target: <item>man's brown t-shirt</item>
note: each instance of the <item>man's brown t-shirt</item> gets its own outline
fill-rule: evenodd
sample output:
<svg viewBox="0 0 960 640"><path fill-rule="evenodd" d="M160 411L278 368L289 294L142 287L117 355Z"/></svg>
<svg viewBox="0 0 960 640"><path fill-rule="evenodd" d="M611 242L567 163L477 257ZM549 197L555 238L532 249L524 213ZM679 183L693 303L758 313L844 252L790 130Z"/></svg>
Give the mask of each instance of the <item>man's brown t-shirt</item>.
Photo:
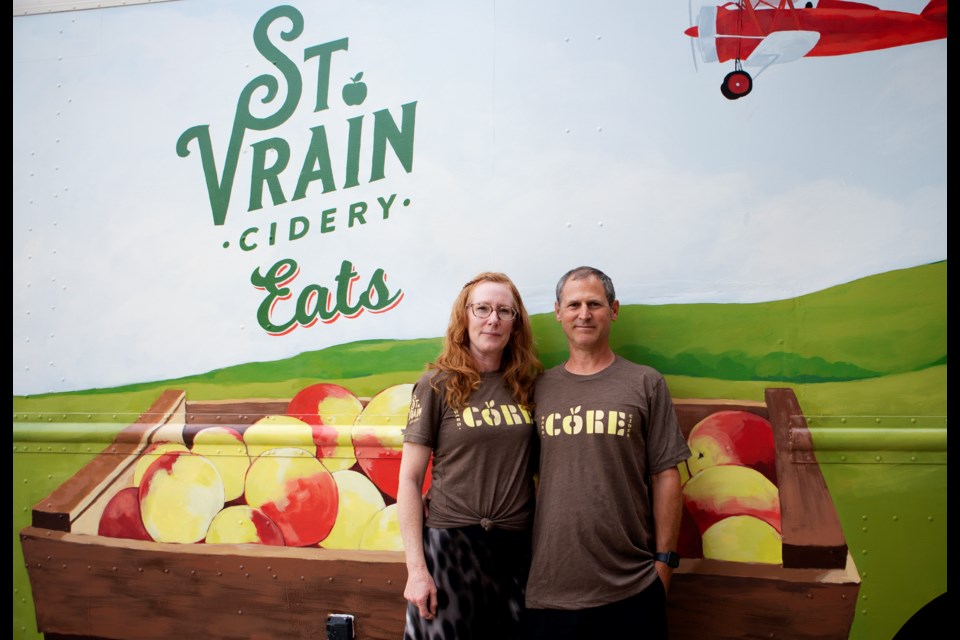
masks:
<svg viewBox="0 0 960 640"><path fill-rule="evenodd" d="M595 375L572 375L561 365L543 373L535 389L535 419L541 442L540 475L533 537L533 563L527 586L526 603L529 608L581 609L616 602L640 592L658 578L654 564L655 536L651 499L650 475L674 467L691 454L677 422L673 404L663 377L654 369L618 357L610 366Z"/></svg>

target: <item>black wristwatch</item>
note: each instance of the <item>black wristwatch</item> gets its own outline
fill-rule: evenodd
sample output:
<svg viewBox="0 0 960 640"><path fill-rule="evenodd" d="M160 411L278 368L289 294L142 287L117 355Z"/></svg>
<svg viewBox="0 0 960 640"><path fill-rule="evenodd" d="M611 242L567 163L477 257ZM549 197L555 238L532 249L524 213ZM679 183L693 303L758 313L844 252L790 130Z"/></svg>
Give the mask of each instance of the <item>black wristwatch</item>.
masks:
<svg viewBox="0 0 960 640"><path fill-rule="evenodd" d="M655 561L664 562L668 567L675 568L679 567L680 558L679 554L673 550L668 552L658 552L654 554Z"/></svg>

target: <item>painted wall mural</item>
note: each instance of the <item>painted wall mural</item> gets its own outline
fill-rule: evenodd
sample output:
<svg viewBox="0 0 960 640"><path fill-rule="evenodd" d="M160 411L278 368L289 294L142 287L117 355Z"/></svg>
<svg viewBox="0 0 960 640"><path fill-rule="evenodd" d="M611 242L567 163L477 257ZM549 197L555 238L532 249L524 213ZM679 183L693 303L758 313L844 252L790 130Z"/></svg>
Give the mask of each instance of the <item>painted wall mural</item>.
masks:
<svg viewBox="0 0 960 640"><path fill-rule="evenodd" d="M946 0L687 3L677 4L530 2L176 0L67 10L31 3L14 3L14 217L13 232L14 638L322 637L346 616L359 638L397 638L403 623L405 573L395 506L402 436L414 381L439 352L451 299L476 272L495 269L511 275L525 299L544 365L562 364L567 345L552 313L555 282L569 268L589 263L612 275L622 307L611 340L618 354L664 372L693 455L681 468L685 508L669 613L675 636L830 638L869 640L928 629L942 612L946 591ZM599 428L588 416L557 416L547 430ZM463 423L511 421L513 407L489 407Z"/></svg>

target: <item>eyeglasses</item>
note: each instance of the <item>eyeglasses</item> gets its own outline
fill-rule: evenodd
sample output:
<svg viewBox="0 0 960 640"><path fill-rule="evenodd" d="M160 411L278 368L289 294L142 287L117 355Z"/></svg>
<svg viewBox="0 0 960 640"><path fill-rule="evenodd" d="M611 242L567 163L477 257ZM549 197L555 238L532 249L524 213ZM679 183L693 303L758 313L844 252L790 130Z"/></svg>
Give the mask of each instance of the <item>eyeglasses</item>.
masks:
<svg viewBox="0 0 960 640"><path fill-rule="evenodd" d="M493 306L483 303L471 303L466 305L472 312L475 317L482 319L488 318L494 310ZM496 309L497 317L502 321L510 321L516 318L518 311L511 307L500 307Z"/></svg>

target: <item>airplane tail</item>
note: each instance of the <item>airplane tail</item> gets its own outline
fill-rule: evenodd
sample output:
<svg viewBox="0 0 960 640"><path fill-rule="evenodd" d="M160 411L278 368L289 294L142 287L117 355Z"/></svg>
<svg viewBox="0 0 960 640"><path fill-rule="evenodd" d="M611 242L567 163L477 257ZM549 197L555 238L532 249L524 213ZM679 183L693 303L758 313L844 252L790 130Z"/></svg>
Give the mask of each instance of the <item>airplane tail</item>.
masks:
<svg viewBox="0 0 960 640"><path fill-rule="evenodd" d="M921 12L920 15L929 20L947 22L947 0L931 0L924 8Z"/></svg>

